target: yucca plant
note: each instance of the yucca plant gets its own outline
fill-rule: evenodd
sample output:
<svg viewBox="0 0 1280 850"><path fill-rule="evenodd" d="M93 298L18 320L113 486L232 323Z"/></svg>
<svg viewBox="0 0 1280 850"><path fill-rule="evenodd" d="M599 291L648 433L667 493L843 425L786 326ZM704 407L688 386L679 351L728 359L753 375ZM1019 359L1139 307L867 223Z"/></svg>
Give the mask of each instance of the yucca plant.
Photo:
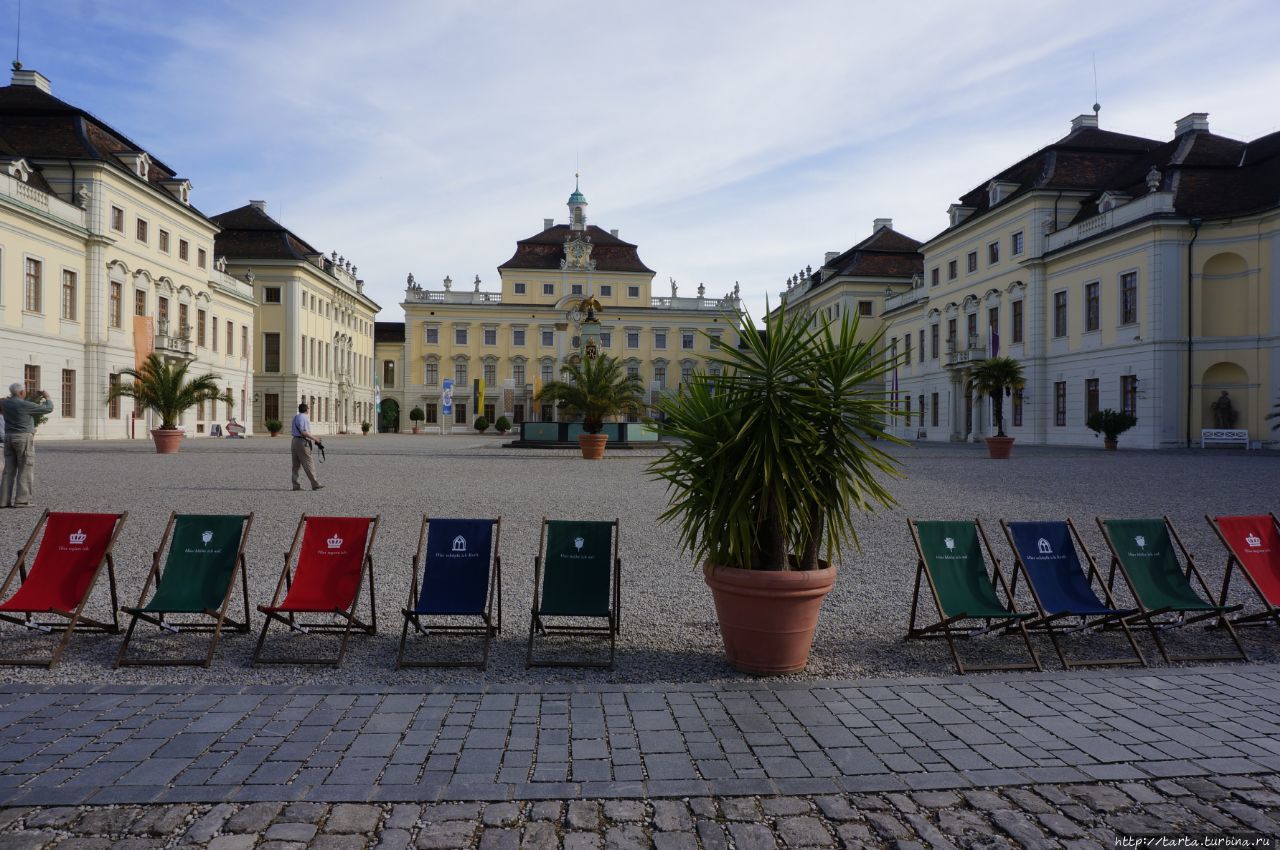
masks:
<svg viewBox="0 0 1280 850"><path fill-rule="evenodd" d="M188 380L187 374L191 361L171 361L151 353L138 369L123 369L120 374L133 380L129 383L122 383L112 388L108 400L126 397L134 399L138 407L154 411L161 420L161 430L175 430L184 412L202 402L223 399L225 394L218 388L219 375L205 374Z"/></svg>
<svg viewBox="0 0 1280 850"><path fill-rule="evenodd" d="M993 419L997 429L997 437L1006 437L1004 430L1003 404L1005 396L1021 389L1026 385L1022 366L1018 361L1010 357L994 357L979 361L969 374L969 386L976 395L989 397L992 402Z"/></svg>
<svg viewBox="0 0 1280 850"><path fill-rule="evenodd" d="M681 545L698 558L715 564L760 570L818 570L821 549L833 561L847 542L857 543L855 514L895 504L885 480L897 475L897 461L879 445L902 442L885 430L895 413L883 380L894 364L882 345L882 331L859 343L857 317L812 326L812 316L782 307L761 333L744 313L742 343L737 349L714 342L709 361L724 370L720 375L696 374L677 395L662 398L657 409L666 416L658 432L673 441L666 454L649 465L650 474L668 483L670 503L659 519L677 525Z"/></svg>
<svg viewBox="0 0 1280 850"><path fill-rule="evenodd" d="M566 363L561 369L563 380L546 383L535 397L535 401L557 403L569 416L582 416L584 432L596 435L602 430L605 418L627 415L641 415L645 412L644 387L639 378L627 375L620 360L606 355Z"/></svg>

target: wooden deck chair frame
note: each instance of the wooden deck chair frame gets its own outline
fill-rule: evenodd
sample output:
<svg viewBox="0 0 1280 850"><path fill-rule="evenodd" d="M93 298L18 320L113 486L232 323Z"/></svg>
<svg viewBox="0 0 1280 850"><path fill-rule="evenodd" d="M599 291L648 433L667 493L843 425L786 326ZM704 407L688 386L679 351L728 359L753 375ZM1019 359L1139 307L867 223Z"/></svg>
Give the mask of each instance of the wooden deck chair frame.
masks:
<svg viewBox="0 0 1280 850"><path fill-rule="evenodd" d="M50 634L60 627L63 633L47 661L36 658L0 658L0 665L41 666L51 669L59 663L77 627L112 634L119 634L118 602L113 553L115 543L128 515L127 510L118 515L106 548L78 605L74 611L55 610L50 613L62 617L63 621L45 622L35 620L30 612L19 617L12 613L0 613L0 620ZM107 623L84 616L83 611L105 565L107 571L111 601L112 623ZM16 576L21 578L20 584L27 580L26 560L52 512L45 509L23 548L18 552L16 560L0 590L0 600L5 598Z"/></svg>
<svg viewBox="0 0 1280 850"><path fill-rule="evenodd" d="M1189 585L1193 575L1213 609L1194 612L1178 612L1170 607L1148 609L1137 592L1132 577L1120 558L1116 546L1102 517L1094 517L1112 558L1106 583L1109 591L1114 590L1114 579L1118 572L1125 580L1138 611L1127 618L1131 625L1138 623L1145 625L1165 662L1172 663L1237 660L1249 660L1247 652L1227 615L1243 606L1224 606L1213 604L1214 597L1206 581L1167 515L1162 515L1162 520L1176 548L1186 565L1183 574ZM1159 632L1194 624L1214 617L1226 629L1238 652L1234 655L1170 655ZM1168 614L1174 615L1173 619L1157 622L1158 618Z"/></svg>
<svg viewBox="0 0 1280 850"><path fill-rule="evenodd" d="M502 614L501 567L500 547L501 517L494 519L489 571L488 595L485 610L480 616L483 624L475 626L422 622L425 618L435 615L420 614L415 611L419 594L419 577L423 568L423 558L430 518L423 514L418 545L413 559L409 603L402 613L404 620L397 658L397 669L408 667L476 667L486 669L493 637L501 633ZM461 660L418 660L405 658L405 653L409 627L411 623L417 633L427 637L430 632L459 635L480 635L483 643L482 656L479 661Z"/></svg>
<svg viewBox="0 0 1280 850"><path fill-rule="evenodd" d="M1039 657L1031 643L1024 617L992 618L971 617L964 613L947 617L933 578L927 566L915 519L907 518L917 556L917 567L914 584L910 618L906 640L945 638L958 673L1024 670L1043 670ZM965 665L958 650L956 639L968 639L989 633L1016 630L1021 637L1032 661L1011 664ZM994 577L1000 589L1004 591L1008 608L1016 612L1012 591L1004 576L986 533L980 521L975 518L974 523L991 564ZM932 625L916 627L922 574L926 580L940 621ZM962 620L985 620L986 626L957 626Z"/></svg>
<svg viewBox="0 0 1280 850"><path fill-rule="evenodd" d="M1247 614L1242 614L1231 621L1236 627L1251 626L1280 625L1280 606L1273 605L1266 597L1252 573L1241 564L1234 551L1219 527L1216 519L1207 514L1204 516L1229 554L1225 570L1223 583L1218 600L1219 607L1226 607L1229 588L1233 572L1237 568L1264 607L1263 611ZM1280 520L1274 512L1268 512L1268 516L1278 531L1280 531Z"/></svg>
<svg viewBox="0 0 1280 850"><path fill-rule="evenodd" d="M543 558L545 553L548 518L544 516L541 524L538 554L534 558L534 591L526 659L526 669L533 667L594 667L615 669L617 635L620 634L621 562L619 554L620 521L617 517L612 523L612 562L610 610L607 616L608 624L600 626L578 625L551 625L543 617L558 617L563 615L544 615L539 612L541 606ZM609 657L607 661L588 659L562 659L534 660L535 633L547 636L607 636L609 640Z"/></svg>
<svg viewBox="0 0 1280 850"><path fill-rule="evenodd" d="M281 575L269 606L258 605L258 609L266 617L249 666L262 664L291 665L341 666L352 630L356 628L371 636L377 633L376 602L374 587L372 551L380 522L380 515L373 517L370 529L365 540L360 576L350 606L345 609L336 609L327 613L343 618L341 623L317 623L306 625L298 623L296 613L269 610L278 606L292 586L291 564L301 542L309 515L302 514L289 550L286 554ZM269 627L274 620L290 629L305 634L341 634L341 641L336 657L291 656L287 657L261 657ZM354 615L359 604L361 587L367 577L370 599L370 623L365 623Z"/></svg>
<svg viewBox="0 0 1280 850"><path fill-rule="evenodd" d="M250 615L245 548L254 517L254 512L242 516L244 520L234 566L226 588L221 606L218 610L206 609L199 616L212 618L213 622L174 623L165 621L166 612L151 612L143 610L153 584L158 587L161 577L161 561L179 515L174 511L170 516L158 548L153 553L151 568L139 597L137 608L124 610L131 617L114 666L195 666L210 667L223 631L228 628L238 633L250 633ZM127 653L138 619L173 633L212 634L205 656L178 659L127 657ZM236 583L237 574L240 578L244 615L243 621L236 621L227 616Z"/></svg>
<svg viewBox="0 0 1280 850"><path fill-rule="evenodd" d="M1087 562L1086 578L1092 587L1095 578L1102 591L1104 603L1116 613L1101 615L1081 615L1070 612L1048 613L1026 566L1006 520L1001 519L1000 524L1014 557L1014 567L1010 588L1015 594L1020 573L1024 578L1040 617L1025 624L1030 633L1046 634L1065 669L1096 666L1149 666L1134 637L1127 621L1132 612L1119 609L1092 556L1085 546L1077 528L1071 518L1066 518L1066 524L1077 551L1083 554ZM1061 645L1060 637L1086 631L1112 628L1121 628L1133 652L1133 657L1080 660L1068 658ZM1058 621L1077 616L1081 623L1064 629Z"/></svg>

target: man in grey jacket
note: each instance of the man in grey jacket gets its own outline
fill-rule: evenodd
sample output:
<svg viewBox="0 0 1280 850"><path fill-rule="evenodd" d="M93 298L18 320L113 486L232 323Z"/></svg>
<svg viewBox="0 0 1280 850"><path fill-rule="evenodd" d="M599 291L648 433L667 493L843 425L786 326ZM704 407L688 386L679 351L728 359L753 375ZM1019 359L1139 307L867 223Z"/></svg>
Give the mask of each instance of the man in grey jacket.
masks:
<svg viewBox="0 0 1280 850"><path fill-rule="evenodd" d="M0 507L25 507L30 505L33 490L35 417L50 414L53 410L53 405L47 394L40 390L35 394L38 401L27 400L23 383L12 383L9 388L10 395L0 403L5 428L3 476L0 480Z"/></svg>

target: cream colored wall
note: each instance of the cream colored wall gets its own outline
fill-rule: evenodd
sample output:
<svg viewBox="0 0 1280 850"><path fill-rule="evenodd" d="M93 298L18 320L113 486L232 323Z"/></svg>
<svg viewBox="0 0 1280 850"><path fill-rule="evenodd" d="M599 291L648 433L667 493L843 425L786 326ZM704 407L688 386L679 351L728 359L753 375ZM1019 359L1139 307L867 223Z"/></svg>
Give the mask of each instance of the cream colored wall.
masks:
<svg viewBox="0 0 1280 850"><path fill-rule="evenodd" d="M571 289L573 284L583 284L583 295L589 290L606 307L649 308L652 295L652 273L592 272L588 275L578 272L501 269L500 274L502 302L525 305L545 305L550 300L558 301L567 297L574 297ZM454 292L468 292L472 285L454 282ZM554 288L554 295L544 295L543 286L550 283ZM516 292L516 283L525 283L525 291L522 295ZM601 293L601 285L610 286L613 290L608 296ZM629 295L629 287L639 287L638 296ZM684 297L692 297L694 292L685 292Z"/></svg>

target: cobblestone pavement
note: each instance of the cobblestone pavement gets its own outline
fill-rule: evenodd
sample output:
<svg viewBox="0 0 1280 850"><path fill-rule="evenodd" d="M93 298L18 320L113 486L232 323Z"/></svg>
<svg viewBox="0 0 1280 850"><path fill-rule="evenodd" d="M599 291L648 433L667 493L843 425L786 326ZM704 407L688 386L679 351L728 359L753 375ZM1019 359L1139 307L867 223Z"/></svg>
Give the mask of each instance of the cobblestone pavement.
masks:
<svg viewBox="0 0 1280 850"><path fill-rule="evenodd" d="M540 692L530 687L471 692L399 692L382 688L268 687L6 686L0 689L0 806L253 801L374 802L484 801L888 792L1280 772L1280 665L1148 671L791 684L691 685L661 691L637 685Z"/></svg>
<svg viewBox="0 0 1280 850"><path fill-rule="evenodd" d="M1240 776L1121 783L1043 784L998 789L805 796L690 798L663 800L594 800L419 804L234 803L0 809L0 844L8 850L127 848L203 848L223 850L306 848L337 850L428 848L496 850L612 850L698 848L709 850L773 850L777 848L893 847L898 848L1111 848L1116 834L1224 833L1280 834L1280 777L1271 774L1260 779Z"/></svg>

